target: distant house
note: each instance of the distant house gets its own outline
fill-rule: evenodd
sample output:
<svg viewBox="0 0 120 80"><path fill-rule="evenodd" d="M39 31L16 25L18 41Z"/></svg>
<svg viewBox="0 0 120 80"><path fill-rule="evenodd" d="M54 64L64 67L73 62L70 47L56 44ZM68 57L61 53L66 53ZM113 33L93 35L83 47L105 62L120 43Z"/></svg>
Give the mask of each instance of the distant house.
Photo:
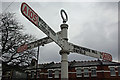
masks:
<svg viewBox="0 0 120 80"><path fill-rule="evenodd" d="M69 79L76 80L110 80L108 79L112 80L110 79L115 80L120 80L120 63L115 62L103 61L99 60L91 61L77 61L73 60L75 61L69 62L68 67L69 65L68 69L68 73ZM61 63L57 63L51 62L52 63L44 64L39 64L37 68L36 67L36 63L34 66L28 67L25 71L27 74L27 78L30 79L35 79L35 78L43 80L44 79L54 80L55 79L60 80L61 72L60 74L61 70Z"/></svg>

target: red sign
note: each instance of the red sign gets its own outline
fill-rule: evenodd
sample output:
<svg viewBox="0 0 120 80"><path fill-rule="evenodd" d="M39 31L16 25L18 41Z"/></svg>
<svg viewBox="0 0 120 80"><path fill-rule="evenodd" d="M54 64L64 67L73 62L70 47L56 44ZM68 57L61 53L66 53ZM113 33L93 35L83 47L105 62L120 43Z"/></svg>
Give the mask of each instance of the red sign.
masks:
<svg viewBox="0 0 120 80"><path fill-rule="evenodd" d="M24 50L27 50L27 45L22 45L24 46L20 46L17 50L18 54L20 52L26 51Z"/></svg>
<svg viewBox="0 0 120 80"><path fill-rule="evenodd" d="M21 11L23 15L31 21L34 25L38 26L38 20L39 16L33 11L34 10L30 8L26 3L22 3L21 7Z"/></svg>
<svg viewBox="0 0 120 80"><path fill-rule="evenodd" d="M112 56L110 54L106 53L101 53L102 55L102 59L105 60L112 61Z"/></svg>

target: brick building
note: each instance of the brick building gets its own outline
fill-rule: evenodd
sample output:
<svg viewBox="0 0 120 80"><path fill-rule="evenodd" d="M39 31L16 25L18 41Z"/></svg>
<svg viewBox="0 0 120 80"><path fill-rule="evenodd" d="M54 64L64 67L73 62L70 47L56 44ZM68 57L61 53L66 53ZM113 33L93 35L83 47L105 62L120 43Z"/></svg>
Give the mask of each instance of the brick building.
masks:
<svg viewBox="0 0 120 80"><path fill-rule="evenodd" d="M76 80L99 80L97 79L102 80L109 80L107 79L114 80L120 80L120 63L115 62L103 61L99 60L91 61L77 61L73 60L75 61L69 62L68 67L69 65L68 72L69 80L71 79ZM61 63L57 63L51 62L52 63L44 64L39 64L37 70L35 66L37 65L35 63L35 65L30 67L25 70L25 71L27 74L27 78L32 79L36 79L34 78L41 79L49 79L53 80L56 79L60 80L61 72L60 74L61 70Z"/></svg>

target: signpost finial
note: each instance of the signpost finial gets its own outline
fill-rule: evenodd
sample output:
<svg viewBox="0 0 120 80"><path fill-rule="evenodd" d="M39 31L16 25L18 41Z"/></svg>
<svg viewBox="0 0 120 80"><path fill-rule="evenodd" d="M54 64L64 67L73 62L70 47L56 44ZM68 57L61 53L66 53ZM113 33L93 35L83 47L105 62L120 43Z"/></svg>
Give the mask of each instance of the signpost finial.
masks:
<svg viewBox="0 0 120 80"><path fill-rule="evenodd" d="M66 10L61 9L60 13L63 20L63 23L66 23L68 21L68 17L66 12L64 11ZM64 17L63 15L64 12Z"/></svg>

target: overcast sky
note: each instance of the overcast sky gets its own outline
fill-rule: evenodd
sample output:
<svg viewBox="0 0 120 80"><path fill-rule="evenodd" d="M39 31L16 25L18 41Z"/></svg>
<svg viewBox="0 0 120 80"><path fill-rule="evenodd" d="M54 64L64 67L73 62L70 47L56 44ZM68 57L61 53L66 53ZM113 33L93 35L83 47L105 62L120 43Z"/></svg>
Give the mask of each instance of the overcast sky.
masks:
<svg viewBox="0 0 120 80"><path fill-rule="evenodd" d="M67 12L68 17L68 21L67 24L69 25L68 32L68 36L69 42L91 49L92 49L103 52L110 53L112 56L114 61L117 61L118 59L118 2L26 2L50 27L56 32L60 31L60 25L62 22L62 20L60 14L60 10L63 9ZM34 35L37 39L42 39L40 38L46 37L46 35L27 19L23 16L20 10L20 9L22 2L13 2L11 5L11 2L2 2L2 11L7 12L14 12L16 13L16 17L19 22L25 26L24 31L26 33ZM59 55L60 48L58 45L53 42L53 43L48 44L43 47L40 47L40 52L39 63L43 63L55 61L53 62L60 62L61 60L60 53ZM76 60L80 60L78 61L85 60L95 60L95 58L93 58L81 55L81 54L74 53L70 53L68 57L69 61ZM6 11L5 9L8 7L8 8Z"/></svg>

